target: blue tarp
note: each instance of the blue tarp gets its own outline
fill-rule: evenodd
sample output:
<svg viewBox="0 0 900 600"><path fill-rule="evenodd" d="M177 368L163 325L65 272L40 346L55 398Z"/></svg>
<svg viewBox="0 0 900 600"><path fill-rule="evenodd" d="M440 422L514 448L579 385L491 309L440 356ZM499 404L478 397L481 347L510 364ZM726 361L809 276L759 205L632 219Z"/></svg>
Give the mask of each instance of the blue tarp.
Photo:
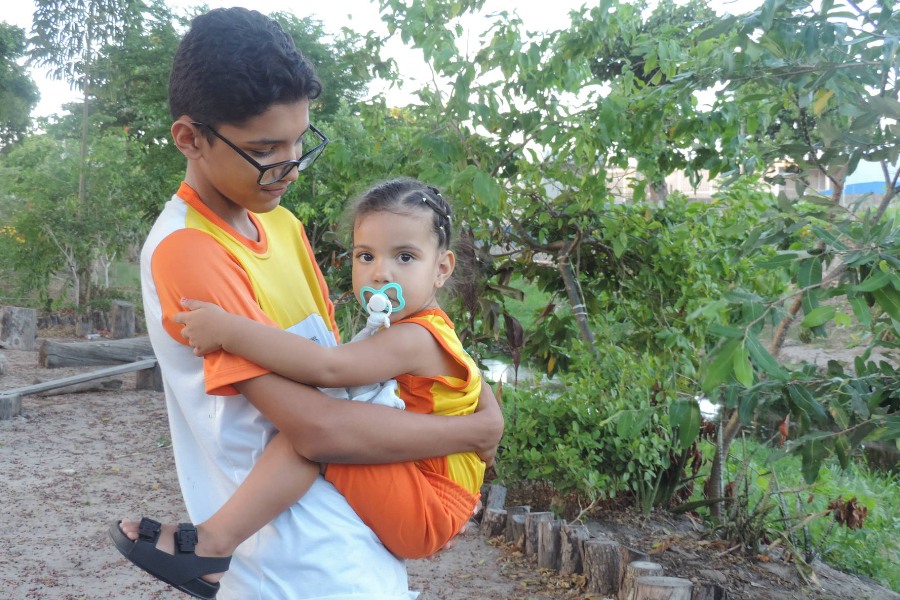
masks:
<svg viewBox="0 0 900 600"><path fill-rule="evenodd" d="M863 182L850 184L844 187L844 195L862 195L867 193L880 194L885 194L885 185L884 181L873 181L871 182ZM828 196L832 194L833 190L829 189L819 192L823 195Z"/></svg>

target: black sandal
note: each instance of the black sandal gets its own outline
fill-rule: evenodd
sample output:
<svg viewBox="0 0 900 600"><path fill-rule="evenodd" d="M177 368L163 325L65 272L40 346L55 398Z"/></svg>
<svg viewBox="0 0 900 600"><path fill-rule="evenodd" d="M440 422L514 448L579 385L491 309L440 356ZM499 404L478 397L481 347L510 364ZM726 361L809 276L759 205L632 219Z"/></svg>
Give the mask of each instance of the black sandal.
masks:
<svg viewBox="0 0 900 600"><path fill-rule="evenodd" d="M109 529L110 537L121 554L137 566L153 576L183 592L205 600L214 600L220 587L219 583L211 583L202 579L203 575L227 571L232 557L200 557L193 552L199 538L196 527L188 523L181 523L174 534L175 542L175 555L169 554L155 547L161 531L161 523L148 518L141 518L138 541L133 541L125 535L120 526L121 521L112 523Z"/></svg>

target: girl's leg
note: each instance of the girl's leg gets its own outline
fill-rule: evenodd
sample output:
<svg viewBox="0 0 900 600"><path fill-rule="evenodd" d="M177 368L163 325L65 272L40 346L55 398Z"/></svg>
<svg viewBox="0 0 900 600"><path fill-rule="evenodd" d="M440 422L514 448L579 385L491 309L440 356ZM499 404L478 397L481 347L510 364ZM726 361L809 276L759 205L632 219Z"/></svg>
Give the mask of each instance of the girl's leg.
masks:
<svg viewBox="0 0 900 600"><path fill-rule="evenodd" d="M296 453L288 438L278 433L270 442L244 481L220 509L206 521L196 526L199 533L195 553L199 556L218 557L231 555L239 545L299 500L311 486L320 472L319 466ZM160 550L174 555L174 532L177 525L164 525L156 547ZM122 521L120 527L131 540L138 540L138 521ZM204 580L214 583L221 579L224 573L203 576Z"/></svg>

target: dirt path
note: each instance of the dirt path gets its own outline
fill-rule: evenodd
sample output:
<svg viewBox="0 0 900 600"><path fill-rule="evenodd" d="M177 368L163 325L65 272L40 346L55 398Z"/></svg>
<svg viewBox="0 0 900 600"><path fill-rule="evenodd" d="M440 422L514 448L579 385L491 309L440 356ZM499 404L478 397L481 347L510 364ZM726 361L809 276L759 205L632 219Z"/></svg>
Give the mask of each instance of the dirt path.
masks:
<svg viewBox="0 0 900 600"><path fill-rule="evenodd" d="M105 531L112 520L123 515L151 515L167 521L186 520L176 479L162 393L134 390L134 374L123 376L121 392L95 392L46 397L30 396L23 399L24 415L0 422L0 600L179 600L187 598L132 567L113 549ZM490 545L477 531L460 538L458 546L435 559L409 562L411 588L423 591L421 600L543 600L569 598L599 598L582 593L577 578L566 580L539 571L511 550ZM900 595L833 571L824 572L823 590L809 590L797 581L793 569L710 559L705 546L695 538L675 541L659 562L668 562L667 573L719 578L728 585L730 599L777 600L789 598L899 600ZM37 352L1 350L8 362L7 374L0 376L0 391L78 373L72 369L43 370L37 366ZM612 532L631 547L650 549L656 541L672 538L673 531L667 523Z"/></svg>

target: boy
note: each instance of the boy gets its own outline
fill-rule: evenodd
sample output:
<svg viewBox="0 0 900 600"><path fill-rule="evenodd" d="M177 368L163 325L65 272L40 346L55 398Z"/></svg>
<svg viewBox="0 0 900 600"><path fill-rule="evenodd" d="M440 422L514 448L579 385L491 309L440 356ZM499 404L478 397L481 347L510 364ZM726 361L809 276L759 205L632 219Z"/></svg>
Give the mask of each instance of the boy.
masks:
<svg viewBox="0 0 900 600"><path fill-rule="evenodd" d="M279 377L239 357L222 352L206 360L194 357L172 316L181 310L180 298L206 299L229 310L333 346L337 341L333 307L301 224L278 204L287 187L323 150L328 140L309 123L308 102L318 96L321 87L310 65L296 50L289 36L273 21L253 10L217 9L196 18L176 52L169 90L173 142L187 158L186 178L155 223L141 254L143 297L150 337L162 369L176 464L188 513L195 522L204 521L222 505L250 470L277 428L290 440L298 453L316 462L387 463L475 451L490 459L502 431L502 416L487 385L481 397L480 412L468 417L437 417L328 398L316 390ZM177 541L180 553L196 554L197 571L177 574L181 589L202 597L247 600L410 598L403 564L388 553L332 486L319 477L303 499L240 547L222 584L203 581L204 559L217 556L215 547L189 526L178 532L145 523L123 522L115 529L134 543L122 553L152 554L164 566ZM156 576L171 582L163 567Z"/></svg>

